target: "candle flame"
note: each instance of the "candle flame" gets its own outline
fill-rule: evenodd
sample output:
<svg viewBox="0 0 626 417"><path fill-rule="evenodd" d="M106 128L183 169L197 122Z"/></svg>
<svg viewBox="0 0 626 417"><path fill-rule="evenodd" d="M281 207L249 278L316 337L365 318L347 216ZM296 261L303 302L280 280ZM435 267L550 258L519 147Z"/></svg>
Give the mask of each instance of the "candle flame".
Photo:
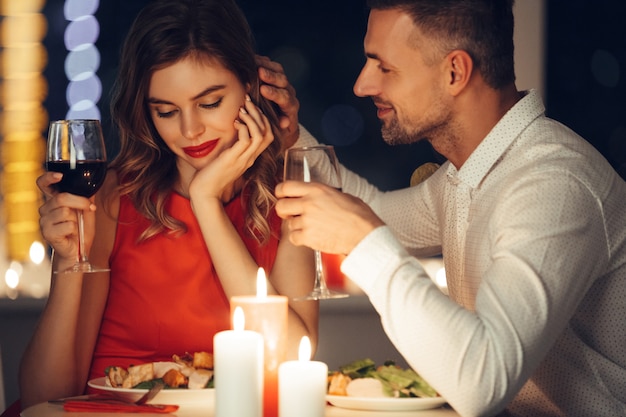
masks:
<svg viewBox="0 0 626 417"><path fill-rule="evenodd" d="M257 297L263 297L261 298L267 297L267 287L266 276L263 268L261 266L258 270L257 275L257 280L256 284L257 292Z"/></svg>
<svg viewBox="0 0 626 417"><path fill-rule="evenodd" d="M311 358L311 349L312 351L310 340L308 336L303 336L300 341L298 359L301 361L309 361Z"/></svg>
<svg viewBox="0 0 626 417"><path fill-rule="evenodd" d="M237 306L234 311L233 316L233 329L236 331L240 331L244 330L245 324L245 317L243 309L241 307Z"/></svg>

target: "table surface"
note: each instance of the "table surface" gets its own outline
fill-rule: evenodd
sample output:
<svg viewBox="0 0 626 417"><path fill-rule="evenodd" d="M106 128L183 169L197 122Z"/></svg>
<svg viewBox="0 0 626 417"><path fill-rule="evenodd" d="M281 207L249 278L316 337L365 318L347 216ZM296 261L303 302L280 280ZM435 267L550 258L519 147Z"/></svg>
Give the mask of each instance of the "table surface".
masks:
<svg viewBox="0 0 626 417"><path fill-rule="evenodd" d="M412 411L367 411L346 409L327 405L325 413L325 417L432 417L459 417L458 413L447 407L426 410ZM79 413L71 412L65 412L61 405L45 403L40 403L25 410L21 413L21 417L102 417L110 416L121 417L135 417L139 414L129 413L99 413L83 412ZM179 411L169 415L180 417L214 417L212 404L199 403L191 405L181 405ZM140 415L149 416L167 416L167 414L161 414L143 413Z"/></svg>

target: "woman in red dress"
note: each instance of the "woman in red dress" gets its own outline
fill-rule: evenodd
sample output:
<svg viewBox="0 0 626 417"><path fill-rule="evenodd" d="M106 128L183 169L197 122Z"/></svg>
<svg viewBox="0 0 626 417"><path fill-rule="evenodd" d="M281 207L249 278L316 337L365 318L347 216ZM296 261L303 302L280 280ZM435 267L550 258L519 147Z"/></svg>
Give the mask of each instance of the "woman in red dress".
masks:
<svg viewBox="0 0 626 417"><path fill-rule="evenodd" d="M234 0L161 0L151 3L139 13L125 40L112 101L112 115L119 129L120 150L109 166L106 183L93 199L53 191L52 185L60 180L57 174L45 173L37 181L47 200L40 210L42 234L54 250L53 269L64 269L75 262L77 251L75 210L85 210L87 246L91 263L108 266L111 272L52 276L50 295L39 325L25 353L20 373L22 405L27 406L46 400L83 393L88 379L104 375L104 368L171 359L173 354L211 350L214 333L229 328L230 296L255 294L257 269L261 265L268 274L268 292L293 297L306 294L314 282L311 252L282 238L282 223L275 213L273 191L281 172L283 143L278 126L278 117L271 103L260 95L260 83L249 26ZM308 335L315 346L317 339L318 307L316 302L289 302L288 326L289 356L295 358L300 337Z"/></svg>

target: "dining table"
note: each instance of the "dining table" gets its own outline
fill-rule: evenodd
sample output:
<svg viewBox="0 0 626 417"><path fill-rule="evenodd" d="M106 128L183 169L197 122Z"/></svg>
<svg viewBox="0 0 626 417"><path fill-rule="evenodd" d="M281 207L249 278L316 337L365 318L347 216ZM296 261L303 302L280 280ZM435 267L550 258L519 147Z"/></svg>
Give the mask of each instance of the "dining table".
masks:
<svg viewBox="0 0 626 417"><path fill-rule="evenodd" d="M438 417L459 417L459 414L447 405L432 409L407 411L359 410L326 405L324 417ZM64 410L62 405L43 402L30 407L22 411L20 417L105 417L109 416L122 417L136 417L138 413L131 413L83 412L69 412ZM192 404L181 404L179 408L176 412L168 414L140 413L147 417L167 416L186 417L214 417L214 410L212 402L199 402Z"/></svg>

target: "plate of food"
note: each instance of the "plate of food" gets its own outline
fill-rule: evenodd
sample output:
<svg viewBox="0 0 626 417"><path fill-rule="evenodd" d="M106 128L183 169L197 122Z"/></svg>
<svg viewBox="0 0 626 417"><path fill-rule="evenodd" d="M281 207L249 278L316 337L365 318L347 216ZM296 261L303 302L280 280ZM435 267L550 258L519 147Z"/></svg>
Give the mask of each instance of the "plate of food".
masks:
<svg viewBox="0 0 626 417"><path fill-rule="evenodd" d="M156 362L134 365L127 368L112 365L107 368L104 376L88 381L88 385L92 391L109 393L126 400L135 401L157 383L162 383L165 387L149 402L157 404L178 404L204 402L212 402L214 398L213 379L213 358L210 353L201 352L179 356L173 354L172 361Z"/></svg>
<svg viewBox="0 0 626 417"><path fill-rule="evenodd" d="M377 367L371 359L362 359L340 367L338 371L330 372L329 377L327 401L333 406L359 410L384 411L409 411L430 409L443 406L446 402L421 376L411 369L403 369L397 366L392 362L387 362L383 365Z"/></svg>

